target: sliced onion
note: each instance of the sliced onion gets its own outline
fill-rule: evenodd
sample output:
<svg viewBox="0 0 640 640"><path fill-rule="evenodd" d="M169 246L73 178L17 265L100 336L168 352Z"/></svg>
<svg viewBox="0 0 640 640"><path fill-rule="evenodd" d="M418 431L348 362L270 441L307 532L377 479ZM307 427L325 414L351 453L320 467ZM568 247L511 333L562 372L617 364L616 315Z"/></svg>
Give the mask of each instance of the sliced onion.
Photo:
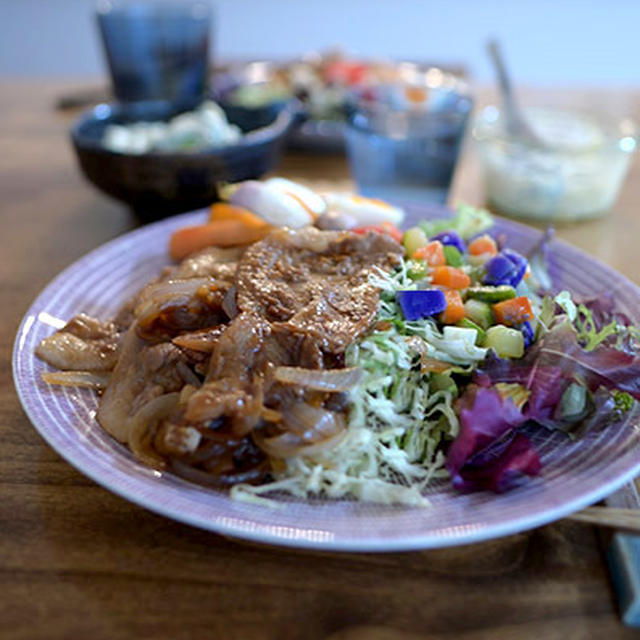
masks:
<svg viewBox="0 0 640 640"><path fill-rule="evenodd" d="M346 428L344 416L340 413L313 406L304 402L298 402L288 407L283 413L281 428L285 431L294 433L305 443L314 443L332 436Z"/></svg>
<svg viewBox="0 0 640 640"><path fill-rule="evenodd" d="M186 404L191 395L196 392L200 385L198 387L188 384L187 384L181 389L180 393L179 404Z"/></svg>
<svg viewBox="0 0 640 640"><path fill-rule="evenodd" d="M107 387L111 376L111 372L85 371L58 371L56 372L46 372L42 373L42 379L46 382L50 384L68 386L74 386L102 390Z"/></svg>
<svg viewBox="0 0 640 640"><path fill-rule="evenodd" d="M129 421L129 437L128 444L134 454L145 464L152 467L162 469L166 468L166 459L153 449L152 444L159 422L170 414L179 402L180 395L177 391L154 398L142 406Z"/></svg>
<svg viewBox="0 0 640 640"><path fill-rule="evenodd" d="M179 280L169 280L151 284L144 288L139 295L134 313L141 323L144 323L144 319L157 315L168 306L184 306L192 299L201 287L210 285L215 282L214 278L207 277Z"/></svg>
<svg viewBox="0 0 640 640"><path fill-rule="evenodd" d="M235 284L229 288L229 289L225 295L222 303L222 307L227 316L232 320L239 314L236 299L237 290Z"/></svg>
<svg viewBox="0 0 640 640"><path fill-rule="evenodd" d="M203 353L211 353L218 342L220 337L228 325L221 324L208 328L179 335L172 339L173 344L179 347Z"/></svg>
<svg viewBox="0 0 640 640"><path fill-rule="evenodd" d="M294 433L284 433L274 437L266 438L258 432L254 432L254 441L266 454L273 458L280 459L284 459L299 456L314 456L320 453L331 450L343 439L346 434L346 430L337 433L332 437L317 443L305 445Z"/></svg>
<svg viewBox="0 0 640 640"><path fill-rule="evenodd" d="M187 364L180 360L176 364L176 369L182 379L187 385L191 385L195 387L201 386L201 382L194 372L191 370Z"/></svg>
<svg viewBox="0 0 640 640"><path fill-rule="evenodd" d="M272 458L288 458L300 455L313 455L333 447L346 434L346 424L343 414L312 406L306 403L301 402L292 405L283 413L280 425L284 432L278 435L266 438L261 431L254 431L254 440L259 447Z"/></svg>
<svg viewBox="0 0 640 640"><path fill-rule="evenodd" d="M121 442L127 442L129 437L128 425L132 406L134 402L143 391L146 385L142 361L142 353L144 342L137 335L135 321L127 331L122 342L117 363L114 369L108 386L103 394L98 408L97 417L99 423L109 434Z"/></svg>
<svg viewBox="0 0 640 640"><path fill-rule="evenodd" d="M338 212L329 210L319 215L314 224L321 230L347 230L352 229L358 226L357 220L352 216Z"/></svg>
<svg viewBox="0 0 640 640"><path fill-rule="evenodd" d="M280 366L275 369L275 380L282 383L291 384L295 384L313 390L329 392L337 392L348 391L359 383L362 378L363 373L361 369L357 367L329 370L325 370L307 369L298 367Z"/></svg>
<svg viewBox="0 0 640 640"><path fill-rule="evenodd" d="M289 245L298 249L306 249L318 253L324 253L332 243L337 242L349 234L342 231L321 231L313 227L309 227L300 231L293 233L288 233L283 237Z"/></svg>
<svg viewBox="0 0 640 640"><path fill-rule="evenodd" d="M163 299L167 297L186 296L192 296L201 286L210 284L215 280L211 277L193 277L195 278L173 279L165 280L158 282L153 282L142 289L137 297L137 308L152 299Z"/></svg>
<svg viewBox="0 0 640 640"><path fill-rule="evenodd" d="M276 410L263 406L260 413L260 417L267 422L276 423L282 421L282 413Z"/></svg>

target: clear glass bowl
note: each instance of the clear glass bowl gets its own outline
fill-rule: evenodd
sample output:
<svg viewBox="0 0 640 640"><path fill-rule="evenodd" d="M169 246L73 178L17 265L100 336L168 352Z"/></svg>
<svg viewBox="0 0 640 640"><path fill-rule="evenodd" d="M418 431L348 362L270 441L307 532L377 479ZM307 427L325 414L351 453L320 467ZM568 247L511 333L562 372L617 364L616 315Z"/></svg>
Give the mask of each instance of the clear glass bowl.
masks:
<svg viewBox="0 0 640 640"><path fill-rule="evenodd" d="M527 119L543 143L536 146L507 135L503 114L493 105L484 108L473 124L472 135L482 163L488 205L499 212L510 216L542 221L566 222L597 217L609 211L616 199L627 172L632 153L637 145L637 129L631 120L614 120L576 111L535 108L526 110Z"/></svg>

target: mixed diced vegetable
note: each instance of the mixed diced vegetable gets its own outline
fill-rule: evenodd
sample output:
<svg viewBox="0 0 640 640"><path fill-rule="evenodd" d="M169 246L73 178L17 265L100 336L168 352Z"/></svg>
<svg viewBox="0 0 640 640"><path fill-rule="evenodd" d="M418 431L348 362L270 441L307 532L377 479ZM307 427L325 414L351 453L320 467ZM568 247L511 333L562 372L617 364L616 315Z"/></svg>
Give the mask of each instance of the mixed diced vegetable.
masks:
<svg viewBox="0 0 640 640"><path fill-rule="evenodd" d="M432 316L440 325L455 325L476 331L476 345L492 348L499 357L519 358L532 341L537 320L528 295L517 295L517 288L527 274L528 260L514 250L506 248L499 250L496 242L490 235L483 233L467 241L454 229L442 230L430 236L419 225L406 231L402 238L410 278L418 289L399 292L396 296L407 321Z"/></svg>

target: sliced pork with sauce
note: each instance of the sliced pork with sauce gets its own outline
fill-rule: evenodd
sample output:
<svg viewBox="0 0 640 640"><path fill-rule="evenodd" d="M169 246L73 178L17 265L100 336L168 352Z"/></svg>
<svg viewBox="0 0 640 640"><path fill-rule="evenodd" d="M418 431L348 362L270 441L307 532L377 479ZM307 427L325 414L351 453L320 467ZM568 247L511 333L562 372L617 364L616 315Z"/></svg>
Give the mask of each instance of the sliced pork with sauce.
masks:
<svg viewBox="0 0 640 640"><path fill-rule="evenodd" d="M36 355L49 364L59 369L79 371L110 371L117 363L120 335L115 324L111 322L104 323L86 314L80 314L73 318L61 329L52 335L42 340L36 349Z"/></svg>
<svg viewBox="0 0 640 640"><path fill-rule="evenodd" d="M344 366L344 353L348 346L371 330L378 308L378 291L368 280L375 268L390 270L399 262L403 248L389 237L373 233L325 232L309 228L296 231L280 229L245 249L206 249L167 269L123 307L115 322L103 324L82 314L40 344L36 353L49 364L64 369L112 371L100 403L97 420L114 438L127 443L140 459L157 468L169 469L192 480L220 487L243 481L258 482L266 477L274 460L335 445L345 435L345 386L358 378L352 370L336 375Z"/></svg>

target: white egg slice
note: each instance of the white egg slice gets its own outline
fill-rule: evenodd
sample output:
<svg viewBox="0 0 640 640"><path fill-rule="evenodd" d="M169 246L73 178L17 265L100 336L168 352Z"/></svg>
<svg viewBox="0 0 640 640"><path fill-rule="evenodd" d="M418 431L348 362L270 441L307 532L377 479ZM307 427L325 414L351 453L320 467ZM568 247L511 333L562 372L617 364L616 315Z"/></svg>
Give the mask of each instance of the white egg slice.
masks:
<svg viewBox="0 0 640 640"><path fill-rule="evenodd" d="M370 198L354 194L332 193L326 193L322 195L330 211L354 218L359 226L379 225L384 222L388 222L396 226L400 225L404 218L405 214L404 210L378 199Z"/></svg>
<svg viewBox="0 0 640 640"><path fill-rule="evenodd" d="M321 196L309 188L293 181L280 177L272 177L265 181L266 185L293 196L306 208L313 217L321 215L327 209L325 201Z"/></svg>
<svg viewBox="0 0 640 640"><path fill-rule="evenodd" d="M259 216L268 223L275 226L288 227L295 229L312 224L313 217L297 197L257 181L246 181L239 184L232 193L229 200L231 204L245 208Z"/></svg>

